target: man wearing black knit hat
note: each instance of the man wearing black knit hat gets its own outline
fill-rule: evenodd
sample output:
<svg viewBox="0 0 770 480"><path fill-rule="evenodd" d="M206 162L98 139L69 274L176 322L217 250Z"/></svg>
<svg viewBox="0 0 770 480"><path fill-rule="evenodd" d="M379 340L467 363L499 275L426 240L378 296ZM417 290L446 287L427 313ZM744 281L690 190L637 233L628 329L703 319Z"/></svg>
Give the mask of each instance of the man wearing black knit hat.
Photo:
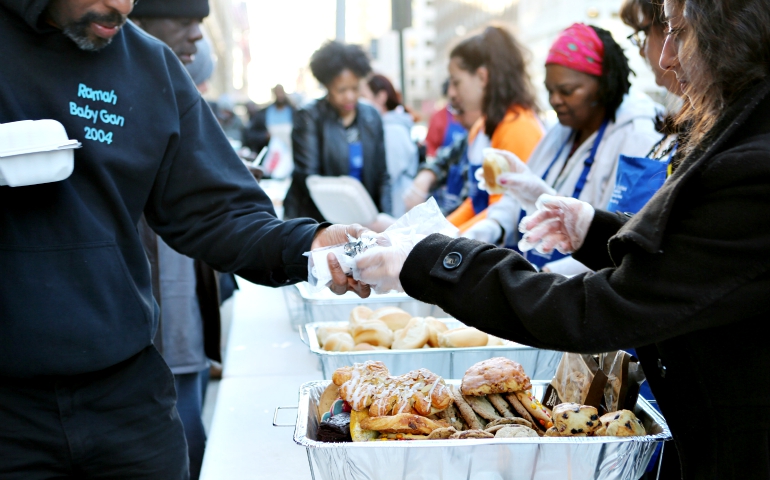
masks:
<svg viewBox="0 0 770 480"><path fill-rule="evenodd" d="M277 287L308 279L306 251L347 242L347 234L359 237L365 232L362 227L320 224L311 219L278 220L270 200L237 156L180 61L168 47L127 21L135 0L0 0L0 123L45 119L57 120L68 136L83 144L74 154L74 171L64 181L17 187L0 186L0 476L3 480L68 479L183 480L189 478L187 446L176 405L174 378L153 343L160 309L153 299L153 286L148 259L136 227L141 215L172 249L226 272L235 272L251 282ZM334 276L330 288L339 295L351 289L366 297L370 288L347 278L334 257L328 262Z"/></svg>
<svg viewBox="0 0 770 480"><path fill-rule="evenodd" d="M171 48L183 64L187 65L191 63L197 50L195 43L203 37L200 27L202 20L209 15L209 7L208 0L143 0L136 4L129 18L146 32L162 41Z"/></svg>
<svg viewBox="0 0 770 480"><path fill-rule="evenodd" d="M190 480L199 480L206 443L206 435L201 416L209 369L209 359L222 362L220 351L221 329L219 283L219 274L203 262L178 253L152 232L143 216L140 225L145 248L156 261L151 263L151 270L158 283L157 300L160 305L160 328L155 343L173 374L177 398L176 407L183 425L188 451ZM137 3L129 17L136 25L168 46L188 70L197 52L196 42L203 38L200 26L202 21L209 13L208 0L143 0Z"/></svg>

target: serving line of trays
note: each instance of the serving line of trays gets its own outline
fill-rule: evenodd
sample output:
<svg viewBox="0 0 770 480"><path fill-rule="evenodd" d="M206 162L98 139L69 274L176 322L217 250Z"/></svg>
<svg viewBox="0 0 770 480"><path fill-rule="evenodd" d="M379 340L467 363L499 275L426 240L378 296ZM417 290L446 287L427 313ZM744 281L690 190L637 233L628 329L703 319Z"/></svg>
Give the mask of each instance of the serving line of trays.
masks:
<svg viewBox="0 0 770 480"><path fill-rule="evenodd" d="M308 283L304 282L282 288L292 325L300 328L306 324L311 323L337 321L347 319L353 307L360 305L364 305L374 310L384 307L397 307L417 317L425 317L430 316L438 318L447 316L439 307L421 302L408 296L404 293L372 294L367 298L361 298L351 291L343 295L336 295L327 288L314 293Z"/></svg>
<svg viewBox="0 0 770 480"><path fill-rule="evenodd" d="M330 381L315 381L301 385L294 438L297 444L306 448L311 474L314 480L536 480L636 480L643 475L657 444L671 439L670 431L664 419L648 402L640 397L634 413L643 423L648 434L643 437L599 437L569 438L557 437L398 441L376 441L356 443L327 443L315 441L319 423L317 412L318 401ZM536 397L541 398L548 382L532 380L532 388ZM447 384L459 386L461 380L446 380Z"/></svg>
<svg viewBox="0 0 770 480"><path fill-rule="evenodd" d="M555 373L563 352L538 349L514 343L502 346L469 347L465 348L425 348L409 350L380 350L333 352L324 350L319 344L317 330L322 327L345 327L349 322L320 322L308 324L300 332L301 339L319 359L324 379L330 379L336 369L370 360L383 362L387 367L391 375L400 375L410 372L418 365L444 378L462 378L468 368L483 360L496 357L505 357L520 363L526 372L531 372L530 377L534 379L551 379ZM438 319L446 324L449 329L465 326L462 322L454 319Z"/></svg>

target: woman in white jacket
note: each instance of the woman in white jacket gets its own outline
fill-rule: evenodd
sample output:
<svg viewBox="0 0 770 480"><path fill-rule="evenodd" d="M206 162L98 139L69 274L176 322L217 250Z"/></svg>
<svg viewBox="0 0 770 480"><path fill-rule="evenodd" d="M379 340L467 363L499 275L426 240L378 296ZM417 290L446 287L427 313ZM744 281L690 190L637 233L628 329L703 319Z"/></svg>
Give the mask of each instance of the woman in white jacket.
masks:
<svg viewBox="0 0 770 480"><path fill-rule="evenodd" d="M527 210L534 210L534 203L541 194L547 193L578 198L600 208L607 206L613 191L619 155L644 156L663 137L655 130L655 120L663 108L644 94L628 93L630 86L628 79L630 72L625 55L609 33L599 28L577 24L563 32L553 45L546 64L546 86L549 91L549 101L559 117L559 123L550 129L525 165L507 152L498 152L508 159L514 173L505 175L500 181L506 189L503 199L489 209L488 218L465 233L465 237L512 246L518 243L517 225ZM538 267L554 272L569 275L584 271L585 267L570 257L546 256L533 251L528 253L528 259Z"/></svg>

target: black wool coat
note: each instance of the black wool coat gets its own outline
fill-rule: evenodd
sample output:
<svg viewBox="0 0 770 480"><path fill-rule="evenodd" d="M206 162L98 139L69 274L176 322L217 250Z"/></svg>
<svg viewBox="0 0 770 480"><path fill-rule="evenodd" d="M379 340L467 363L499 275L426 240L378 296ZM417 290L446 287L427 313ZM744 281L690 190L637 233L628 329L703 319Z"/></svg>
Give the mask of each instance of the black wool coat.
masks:
<svg viewBox="0 0 770 480"><path fill-rule="evenodd" d="M457 318L491 334L541 348L588 353L635 347L653 392L672 431L680 456L685 479L770 479L770 351L764 333L770 315L770 81L764 81L749 90L723 113L708 146L689 155L647 205L631 219L605 212L597 212L583 247L573 256L596 271L567 278L556 274L538 273L517 253L468 239L455 240L435 234L416 245L402 269L401 283L412 297L438 305ZM444 261L454 251L463 256L458 266Z"/></svg>
<svg viewBox="0 0 770 480"><path fill-rule="evenodd" d="M294 116L294 123L292 135L294 166L291 185L284 202L284 218L288 219L308 217L321 221L325 221L311 198L305 182L309 175L332 176L343 176L349 174L349 154L346 133L337 113L324 97L298 110ZM359 102L357 106L357 116L356 120L363 149L363 160L362 183L380 212L391 213L390 181L387 169L382 121L379 114L373 107Z"/></svg>

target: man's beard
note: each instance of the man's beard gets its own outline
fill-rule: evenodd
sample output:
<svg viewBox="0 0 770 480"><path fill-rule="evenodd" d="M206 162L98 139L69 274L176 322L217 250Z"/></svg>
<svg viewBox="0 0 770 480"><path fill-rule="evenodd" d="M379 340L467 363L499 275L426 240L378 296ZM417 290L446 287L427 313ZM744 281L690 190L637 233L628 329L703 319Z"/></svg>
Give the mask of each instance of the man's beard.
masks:
<svg viewBox="0 0 770 480"><path fill-rule="evenodd" d="M97 51L102 49L111 43L112 38L105 39L89 33L91 23L121 26L126 22L126 18L122 15L116 12L109 14L102 15L92 12L88 12L80 19L64 25L63 32L66 36L75 42L80 49L87 51Z"/></svg>

